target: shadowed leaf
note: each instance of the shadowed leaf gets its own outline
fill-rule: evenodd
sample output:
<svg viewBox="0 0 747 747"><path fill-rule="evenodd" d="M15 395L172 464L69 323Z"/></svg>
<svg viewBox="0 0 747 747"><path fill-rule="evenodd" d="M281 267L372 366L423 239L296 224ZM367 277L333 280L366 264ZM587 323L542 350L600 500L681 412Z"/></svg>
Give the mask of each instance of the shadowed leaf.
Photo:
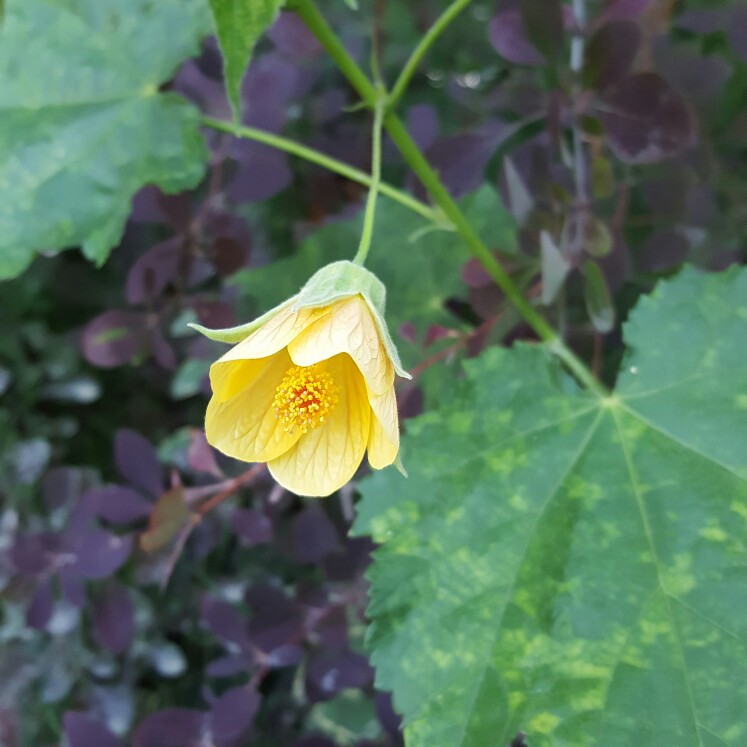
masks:
<svg viewBox="0 0 747 747"><path fill-rule="evenodd" d="M582 77L585 85L592 88L603 89L620 81L627 75L638 52L642 35L638 24L630 20L618 20L605 24L590 38L585 50L585 56Z"/></svg>
<svg viewBox="0 0 747 747"><path fill-rule="evenodd" d="M606 97L601 117L611 148L622 161L634 164L655 162L670 157L691 146L695 141L694 123L690 110L680 95L659 75L652 73L640 73L627 77Z"/></svg>

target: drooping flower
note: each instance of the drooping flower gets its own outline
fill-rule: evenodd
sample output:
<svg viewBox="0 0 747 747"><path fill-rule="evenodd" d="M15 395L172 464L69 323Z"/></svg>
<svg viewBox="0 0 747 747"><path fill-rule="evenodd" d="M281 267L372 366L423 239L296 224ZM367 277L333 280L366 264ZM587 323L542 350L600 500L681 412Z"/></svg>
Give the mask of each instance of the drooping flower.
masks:
<svg viewBox="0 0 747 747"><path fill-rule="evenodd" d="M394 382L395 372L406 377L383 321L384 289L371 273L349 262L337 262L318 272L299 294L248 326L215 332L197 328L214 339L239 342L210 367L210 377L213 394L206 412L206 440L225 454L247 462L267 462L270 472L281 485L302 496L328 496L353 477L367 450L369 464L377 470L395 462L400 445Z"/></svg>

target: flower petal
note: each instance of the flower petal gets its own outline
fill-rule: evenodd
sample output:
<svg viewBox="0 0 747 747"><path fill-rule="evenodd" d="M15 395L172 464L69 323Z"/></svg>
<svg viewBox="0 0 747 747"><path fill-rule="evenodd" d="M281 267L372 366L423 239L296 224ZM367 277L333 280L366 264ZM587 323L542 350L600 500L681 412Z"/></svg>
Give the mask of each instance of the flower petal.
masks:
<svg viewBox="0 0 747 747"><path fill-rule="evenodd" d="M272 406L276 388L292 363L285 349L276 355L252 363L253 378L247 381L247 385L228 399L222 400L216 394L209 402L206 415L205 430L208 442L223 453L240 460L250 462L264 462L275 458L291 449L298 440L301 434L297 428L294 434L286 433ZM237 370L227 375L228 381L223 383L224 391L234 391L238 386L239 376L244 370L244 361L237 361L232 364L219 364Z"/></svg>
<svg viewBox="0 0 747 747"><path fill-rule="evenodd" d="M213 396L222 402L231 399L240 392L250 387L254 381L265 369L267 365L267 359L258 359L254 360L217 361L210 366L210 380Z"/></svg>
<svg viewBox="0 0 747 747"><path fill-rule="evenodd" d="M326 496L343 486L353 477L364 456L369 436L371 413L364 380L359 371L349 356L344 354L336 356L323 364L340 388L339 401L328 419L323 425L304 434L293 448L267 463L271 474L285 488L299 495L310 496Z"/></svg>
<svg viewBox="0 0 747 747"><path fill-rule="evenodd" d="M228 351L217 363L240 360L264 358L274 355L287 346L296 337L312 324L330 312L330 307L294 310L289 306L282 309L258 329Z"/></svg>
<svg viewBox="0 0 747 747"><path fill-rule="evenodd" d="M394 388L390 387L383 395L373 395L368 391L368 396L372 411L368 448L368 456L369 462L373 468L380 469L392 463L396 457L399 449L399 432L397 406Z"/></svg>
<svg viewBox="0 0 747 747"><path fill-rule="evenodd" d="M364 300L358 294L328 307L329 313L316 320L297 335L287 346L295 365L308 366L330 358L340 353L347 353L353 360L365 378L368 388L377 395L384 392L392 385L394 378L394 369L382 343L374 320Z"/></svg>

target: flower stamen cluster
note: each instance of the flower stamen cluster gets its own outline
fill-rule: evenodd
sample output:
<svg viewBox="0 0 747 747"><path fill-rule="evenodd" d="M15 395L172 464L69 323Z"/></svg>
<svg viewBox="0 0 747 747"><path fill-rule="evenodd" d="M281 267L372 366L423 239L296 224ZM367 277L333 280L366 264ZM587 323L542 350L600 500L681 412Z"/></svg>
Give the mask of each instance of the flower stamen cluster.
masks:
<svg viewBox="0 0 747 747"><path fill-rule="evenodd" d="M318 364L305 367L295 366L288 369L280 384L276 388L276 392L273 403L277 416L285 423L284 432L292 434L297 426L303 434L322 425L339 401L339 389L329 372L319 370Z"/></svg>

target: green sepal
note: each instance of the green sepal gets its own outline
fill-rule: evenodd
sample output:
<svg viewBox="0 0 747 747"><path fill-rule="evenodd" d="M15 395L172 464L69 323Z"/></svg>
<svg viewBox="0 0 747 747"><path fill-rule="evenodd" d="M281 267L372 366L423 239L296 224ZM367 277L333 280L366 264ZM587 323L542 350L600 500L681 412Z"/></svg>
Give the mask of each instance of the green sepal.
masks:
<svg viewBox="0 0 747 747"><path fill-rule="evenodd" d="M218 329L211 329L195 323L189 323L188 326L211 340L231 344L235 344L242 341L250 334L256 330L284 308L295 301L298 296L293 296L254 320L246 324L228 328Z"/></svg>
<svg viewBox="0 0 747 747"><path fill-rule="evenodd" d="M347 260L340 260L329 264L317 271L307 282L295 298L293 310L326 306L356 294L361 295L371 311L382 341L397 375L407 379L412 378L403 367L395 344L391 337L385 321L386 289L383 283L372 273L362 266Z"/></svg>
<svg viewBox="0 0 747 747"><path fill-rule="evenodd" d="M373 317L382 342L397 374L402 378L412 379L403 367L396 347L384 320L386 297L386 289L383 283L372 273L361 266L346 260L331 263L320 269L308 280L299 293L247 324L223 329L209 329L198 324L190 323L190 327L212 340L232 344L240 342L283 309L290 305L293 311L325 307L354 295L360 295L366 303Z"/></svg>

